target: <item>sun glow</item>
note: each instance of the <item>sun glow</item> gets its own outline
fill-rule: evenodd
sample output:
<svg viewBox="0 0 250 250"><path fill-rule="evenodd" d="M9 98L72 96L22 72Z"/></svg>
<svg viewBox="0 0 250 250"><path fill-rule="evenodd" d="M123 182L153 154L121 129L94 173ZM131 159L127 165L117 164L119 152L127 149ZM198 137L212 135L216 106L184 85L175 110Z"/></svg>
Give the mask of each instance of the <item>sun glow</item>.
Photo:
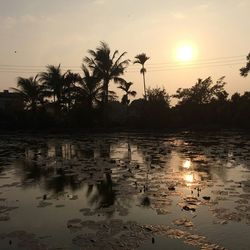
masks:
<svg viewBox="0 0 250 250"><path fill-rule="evenodd" d="M193 58L194 50L192 46L190 45L182 45L177 48L176 55L177 60L183 62L187 62L192 60Z"/></svg>
<svg viewBox="0 0 250 250"><path fill-rule="evenodd" d="M189 173L184 175L184 179L188 184L189 182L189 184L194 182L194 174L193 173Z"/></svg>
<svg viewBox="0 0 250 250"><path fill-rule="evenodd" d="M191 161L190 160L186 160L184 161L182 166L184 167L182 168L189 169L191 166Z"/></svg>

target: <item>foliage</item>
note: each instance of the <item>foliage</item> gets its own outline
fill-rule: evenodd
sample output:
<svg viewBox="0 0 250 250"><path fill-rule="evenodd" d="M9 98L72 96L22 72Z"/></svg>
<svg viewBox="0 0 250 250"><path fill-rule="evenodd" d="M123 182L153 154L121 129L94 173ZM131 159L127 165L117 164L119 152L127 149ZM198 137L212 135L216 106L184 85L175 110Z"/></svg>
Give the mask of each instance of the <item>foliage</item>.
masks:
<svg viewBox="0 0 250 250"><path fill-rule="evenodd" d="M126 105L127 106L128 106L130 102L129 97L130 96L135 97L137 93L135 92L137 91L134 91L130 90L130 88L133 84L132 82L128 82L125 80L121 79L119 82L120 85L117 87L125 92L125 93L122 98L122 104Z"/></svg>
<svg viewBox="0 0 250 250"><path fill-rule="evenodd" d="M166 88L161 88L157 87L152 89L150 88L147 89L147 93L148 101L149 103L158 104L169 108L170 106L170 97L167 93L165 89Z"/></svg>
<svg viewBox="0 0 250 250"><path fill-rule="evenodd" d="M136 61L135 59L134 64L141 64L142 68L141 68L140 72L143 76L144 92L144 97L146 101L147 98L146 88L146 84L145 77L146 69L144 65L145 65L146 61L150 59L151 58L147 56L146 53L142 53L135 56Z"/></svg>
<svg viewBox="0 0 250 250"><path fill-rule="evenodd" d="M101 42L99 47L96 48L96 50L89 50L88 52L90 56L84 58L83 60L92 71L93 75L97 76L101 79L102 83L103 92L102 97L102 102L104 103L108 103L109 89L109 84L112 80L116 82L118 82L120 78L124 73L125 70L129 63L129 60L123 60L123 58L126 54L126 52L123 52L120 56L118 50L117 51L116 49L114 53L111 53L111 51L109 47L105 42Z"/></svg>
<svg viewBox="0 0 250 250"><path fill-rule="evenodd" d="M240 71L241 76L246 77L247 77L247 76L250 71L250 53L249 53L246 58L247 60L246 66L241 68Z"/></svg>
<svg viewBox="0 0 250 250"><path fill-rule="evenodd" d="M40 78L39 80L42 84L43 85L46 92L47 97L53 97L54 104L55 103L61 103L62 93L63 87L65 80L66 73L62 74L60 66L60 63L58 67L57 67L53 65L49 65L46 67L47 71L40 73Z"/></svg>
<svg viewBox="0 0 250 250"><path fill-rule="evenodd" d="M126 51L119 56L118 51L112 53L107 43L101 42L100 46L93 50L89 50L89 56L84 58L82 69L83 75L68 70L63 72L60 66L48 65L45 71L33 77L25 78L21 77L17 78L17 88L12 89L19 94L25 105L25 110L21 111L6 112L0 109L1 117L4 122L0 122L0 126L8 127L39 128L59 128L86 127L90 128L103 127L125 126L129 128L193 128L222 127L228 128L235 127L250 128L250 92L241 93L235 93L229 98L225 87L226 83L223 76L214 83L211 77L200 79L190 88L179 88L172 97L177 98L178 104L170 108L170 97L165 88L151 88L145 89L144 99L136 99L131 102L130 98L136 96L136 91L130 89L135 85L122 77L130 60L123 60ZM136 63L141 63L144 83L146 70L144 64L149 58L143 53L136 56ZM115 91L108 89L111 81L119 85L116 87L124 92L120 102ZM248 62L245 68L240 69L243 76L248 75L250 62ZM250 55L246 58L250 61Z"/></svg>
<svg viewBox="0 0 250 250"><path fill-rule="evenodd" d="M211 77L209 77L203 80L201 79L198 79L197 83L193 86L190 88L179 88L176 93L173 97L179 99L178 105L182 105L190 103L197 104L206 104L211 102L212 101L222 101L227 99L228 95L224 88L225 84L224 79L226 77L222 77L214 84Z"/></svg>
<svg viewBox="0 0 250 250"><path fill-rule="evenodd" d="M43 87L39 85L39 83L37 79L38 78L38 74L34 77L26 78L18 77L17 82L17 87L20 89L14 88L13 89L13 90L21 95L25 103L27 109L29 110L36 111L38 106L38 105L42 104L43 96Z"/></svg>

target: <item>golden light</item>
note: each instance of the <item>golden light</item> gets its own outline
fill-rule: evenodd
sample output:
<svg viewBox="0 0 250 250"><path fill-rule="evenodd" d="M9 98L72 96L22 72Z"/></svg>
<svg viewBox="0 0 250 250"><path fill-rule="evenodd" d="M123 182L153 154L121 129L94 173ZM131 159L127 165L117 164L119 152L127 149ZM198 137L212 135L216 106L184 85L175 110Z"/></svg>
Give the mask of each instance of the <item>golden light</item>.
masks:
<svg viewBox="0 0 250 250"><path fill-rule="evenodd" d="M186 160L184 161L182 166L184 167L182 168L189 169L191 166L191 161L190 160Z"/></svg>
<svg viewBox="0 0 250 250"><path fill-rule="evenodd" d="M194 51L192 46L190 45L183 45L179 47L178 46L176 56L178 61L185 62L191 61L193 58Z"/></svg>
<svg viewBox="0 0 250 250"><path fill-rule="evenodd" d="M194 177L193 173L188 173L190 174L185 174L184 176L184 180L188 183L193 183L194 181Z"/></svg>

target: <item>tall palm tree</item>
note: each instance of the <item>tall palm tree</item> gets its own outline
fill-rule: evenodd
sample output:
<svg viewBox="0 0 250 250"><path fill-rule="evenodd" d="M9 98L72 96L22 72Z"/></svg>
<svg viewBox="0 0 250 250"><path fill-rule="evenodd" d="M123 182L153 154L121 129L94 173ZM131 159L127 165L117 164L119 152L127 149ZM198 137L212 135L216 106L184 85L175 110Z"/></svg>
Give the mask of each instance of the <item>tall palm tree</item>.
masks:
<svg viewBox="0 0 250 250"><path fill-rule="evenodd" d="M246 77L247 77L247 76L250 71L250 53L249 53L246 58L247 60L246 66L241 68L240 71L241 76Z"/></svg>
<svg viewBox="0 0 250 250"><path fill-rule="evenodd" d="M100 79L96 74L97 73L93 72L91 73L87 67L86 67L83 63L82 68L84 75L82 79L83 80L79 82L80 86L78 89L78 93L80 96L81 102L82 100L84 102L86 99L89 110L92 110L94 105L94 104L98 104L100 101L102 90Z"/></svg>
<svg viewBox="0 0 250 250"><path fill-rule="evenodd" d="M38 75L37 75L34 77L26 78L18 77L17 82L17 87L19 88L12 88L14 91L18 93L22 96L27 108L28 109L32 110L34 113L37 109L37 106L42 103L43 95L42 87L39 83L37 79L38 79Z"/></svg>
<svg viewBox="0 0 250 250"><path fill-rule="evenodd" d="M135 97L137 93L135 92L137 91L131 91L130 88L133 84L132 82L127 82L126 80L122 80L118 83L121 84L117 87L120 89L124 91L125 93L122 98L122 103L126 105L127 107L130 102L129 98L128 97L130 96Z"/></svg>
<svg viewBox="0 0 250 250"><path fill-rule="evenodd" d="M120 55L119 54L117 50L112 54L110 49L107 43L103 42L100 42L100 46L95 49L97 50L89 50L90 57L86 57L82 60L92 69L94 75L96 75L102 79L103 92L102 101L104 104L108 103L109 88L109 84L112 79L116 82L117 82L120 76L123 75L125 70L129 63L129 60L125 60L121 59L126 55L126 51Z"/></svg>
<svg viewBox="0 0 250 250"><path fill-rule="evenodd" d="M137 54L139 55L135 56L136 61L135 59L134 64L141 64L142 68L141 68L140 72L143 76L144 92L145 99L147 100L146 89L145 76L146 70L145 65L144 67L146 61L150 59L150 57L147 57L145 53L140 53L142 54Z"/></svg>
<svg viewBox="0 0 250 250"><path fill-rule="evenodd" d="M63 87L65 83L65 76L67 73L62 74L60 66L60 63L59 66L49 65L46 67L48 71L40 73L40 77L39 80L41 81L47 92L47 96L49 97L53 97L53 100L54 104L58 103L58 106L60 106L62 97L62 93Z"/></svg>

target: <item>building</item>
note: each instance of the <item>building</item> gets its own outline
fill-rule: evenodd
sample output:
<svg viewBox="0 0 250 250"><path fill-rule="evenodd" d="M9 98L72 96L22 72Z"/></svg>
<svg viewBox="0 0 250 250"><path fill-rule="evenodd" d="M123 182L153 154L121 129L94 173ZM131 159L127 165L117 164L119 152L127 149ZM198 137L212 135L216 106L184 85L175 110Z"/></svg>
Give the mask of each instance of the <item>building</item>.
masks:
<svg viewBox="0 0 250 250"><path fill-rule="evenodd" d="M2 92L0 92L0 111L5 112L11 112L22 111L24 108L24 102L22 97L20 94L12 92L7 91L9 90L5 90Z"/></svg>

